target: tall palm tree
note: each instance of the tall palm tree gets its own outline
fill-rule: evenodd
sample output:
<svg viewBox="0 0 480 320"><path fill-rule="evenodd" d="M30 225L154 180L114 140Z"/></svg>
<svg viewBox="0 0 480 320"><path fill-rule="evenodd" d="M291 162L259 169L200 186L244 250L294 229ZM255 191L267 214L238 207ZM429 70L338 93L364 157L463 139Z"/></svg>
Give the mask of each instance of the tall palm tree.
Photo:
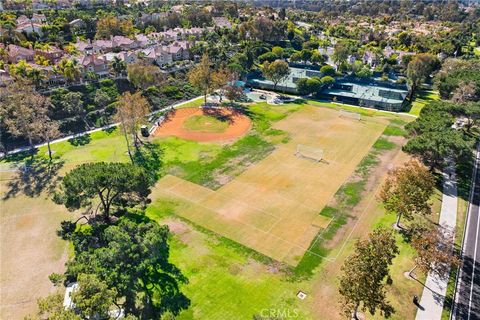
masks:
<svg viewBox="0 0 480 320"><path fill-rule="evenodd" d="M68 83L69 82L73 82L79 79L81 75L80 65L78 61L79 60L74 59L68 60L70 59L63 59L59 62L58 67L58 69L60 73L64 76Z"/></svg>
<svg viewBox="0 0 480 320"><path fill-rule="evenodd" d="M114 58L111 64L112 69L113 69L117 76L118 76L125 72L126 68L126 64L120 59L118 57L114 57Z"/></svg>
<svg viewBox="0 0 480 320"><path fill-rule="evenodd" d="M27 76L32 82L37 89L41 84L44 78L44 75L41 70L36 68L32 68L28 73Z"/></svg>
<svg viewBox="0 0 480 320"><path fill-rule="evenodd" d="M24 60L20 60L19 62L15 64L10 66L10 73L15 77L27 77L28 74L31 68L31 66Z"/></svg>

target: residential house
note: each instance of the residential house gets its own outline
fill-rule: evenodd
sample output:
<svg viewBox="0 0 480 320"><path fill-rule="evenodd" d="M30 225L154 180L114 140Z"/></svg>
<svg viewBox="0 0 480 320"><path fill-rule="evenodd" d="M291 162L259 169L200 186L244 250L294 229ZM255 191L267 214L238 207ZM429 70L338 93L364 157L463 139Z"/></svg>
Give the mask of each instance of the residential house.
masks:
<svg viewBox="0 0 480 320"><path fill-rule="evenodd" d="M16 20L16 31L22 33L22 32L28 34L34 33L34 32L42 36L43 34L42 30L43 24L46 20L46 19L45 15L41 14L33 14L32 20L31 18L30 20L27 16L23 15L19 16Z"/></svg>
<svg viewBox="0 0 480 320"><path fill-rule="evenodd" d="M81 54L86 55L97 54L101 52L101 48L94 43L93 44L89 38L87 41L82 41L77 39L77 41L74 45L77 51Z"/></svg>
<svg viewBox="0 0 480 320"><path fill-rule="evenodd" d="M135 39L137 47L142 48L146 47L151 44L153 44L150 38L143 34L137 34L136 36L135 34Z"/></svg>
<svg viewBox="0 0 480 320"><path fill-rule="evenodd" d="M122 36L115 36L111 38L112 44L113 49L128 50L134 49L138 47L138 43L136 41L126 37Z"/></svg>
<svg viewBox="0 0 480 320"><path fill-rule="evenodd" d="M119 59L127 64L134 63L136 60L137 62L137 55L132 51L123 51L119 53L118 52L117 56Z"/></svg>
<svg viewBox="0 0 480 320"><path fill-rule="evenodd" d="M98 47L99 48L100 52L107 53L113 51L113 44L112 40L108 39L110 40L96 40L93 42L94 46Z"/></svg>
<svg viewBox="0 0 480 320"><path fill-rule="evenodd" d="M347 60L347 62L348 64L352 64L357 60L355 55L348 55Z"/></svg>
<svg viewBox="0 0 480 320"><path fill-rule="evenodd" d="M173 56L166 47L162 46L154 46L156 47L151 47L146 49L140 50L139 53L141 53L144 59L159 66L163 66L165 65L173 62Z"/></svg>
<svg viewBox="0 0 480 320"><path fill-rule="evenodd" d="M393 50L391 46L390 47L389 45L385 47L383 51L383 55L387 58L390 58L394 53L395 55L395 50Z"/></svg>
<svg viewBox="0 0 480 320"><path fill-rule="evenodd" d="M30 20L31 22L36 23L42 24L46 23L47 20L45 15L43 14L34 13L32 16L32 18Z"/></svg>
<svg viewBox="0 0 480 320"><path fill-rule="evenodd" d="M138 47L138 43L134 40L123 36L113 36L107 40L95 40L93 44L98 47L100 52L104 53L113 52L111 51L129 50L134 49Z"/></svg>
<svg viewBox="0 0 480 320"><path fill-rule="evenodd" d="M109 73L109 68L108 63L105 57L100 57L94 54L85 56L79 58L79 61L83 68L83 76L85 77L88 72L92 72L99 76L100 77L104 77L108 75Z"/></svg>
<svg viewBox="0 0 480 320"><path fill-rule="evenodd" d="M172 54L173 61L177 61L186 60L190 59L190 52L189 50L190 46L188 42L186 41L179 41L171 44L167 46L167 51Z"/></svg>
<svg viewBox="0 0 480 320"><path fill-rule="evenodd" d="M64 54L64 51L54 46L52 46L47 48L41 49L35 49L35 54L38 55L42 56L53 63L54 64L60 60Z"/></svg>
<svg viewBox="0 0 480 320"><path fill-rule="evenodd" d="M23 15L19 16L16 20L16 25L22 25L20 24L30 23L31 21L27 16Z"/></svg>
<svg viewBox="0 0 480 320"><path fill-rule="evenodd" d="M7 46L8 55L8 59L10 63L17 63L21 60L24 60L28 62L34 60L35 51L30 48L26 48L11 44Z"/></svg>
<svg viewBox="0 0 480 320"><path fill-rule="evenodd" d="M368 64L369 66L374 67L380 63L380 59L379 59L378 55L370 51L365 51L362 60L364 64Z"/></svg>
<svg viewBox="0 0 480 320"><path fill-rule="evenodd" d="M321 55L326 57L327 58L326 63L330 65L335 66L335 64L332 58L332 57L334 53L334 47L330 46L326 47L320 47L318 50Z"/></svg>
<svg viewBox="0 0 480 320"><path fill-rule="evenodd" d="M213 17L213 22L216 27L221 28L226 28L231 29L232 27L232 25L230 21L225 17Z"/></svg>

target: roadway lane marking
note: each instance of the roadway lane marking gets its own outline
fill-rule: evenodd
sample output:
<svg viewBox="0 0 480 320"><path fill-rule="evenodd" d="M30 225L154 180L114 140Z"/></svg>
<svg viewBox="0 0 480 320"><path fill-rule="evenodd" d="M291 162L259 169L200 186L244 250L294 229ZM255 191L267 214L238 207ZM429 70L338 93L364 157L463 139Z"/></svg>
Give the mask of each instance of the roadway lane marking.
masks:
<svg viewBox="0 0 480 320"><path fill-rule="evenodd" d="M461 290L463 279L463 271L465 256L463 250L467 242L468 244L470 226L472 206L474 196L477 177L477 171L479 162L480 152L480 142L477 146L476 156L473 169L472 170L472 180L470 190L471 190L467 215L467 222L464 228L464 238L462 242L461 265L457 276L457 280L455 292L454 306L451 315L451 319L457 319L457 307L459 303L460 295L459 293Z"/></svg>
<svg viewBox="0 0 480 320"><path fill-rule="evenodd" d="M479 212L480 209L477 205L477 222L476 226L477 226L475 243L473 261L473 267L471 281L470 291L469 304L468 313L468 317L467 319L469 320L471 315L471 308L473 300L473 293L475 274L477 253L479 234L480 215Z"/></svg>

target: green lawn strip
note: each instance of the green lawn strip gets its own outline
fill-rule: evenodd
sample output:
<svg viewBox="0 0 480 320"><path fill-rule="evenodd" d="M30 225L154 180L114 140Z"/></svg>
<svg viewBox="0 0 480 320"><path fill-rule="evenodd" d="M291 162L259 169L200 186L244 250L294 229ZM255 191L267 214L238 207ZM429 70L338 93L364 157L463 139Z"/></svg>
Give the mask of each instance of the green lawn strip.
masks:
<svg viewBox="0 0 480 320"><path fill-rule="evenodd" d="M390 123L385 129L383 133L383 135L388 136L406 136L407 134L406 130L404 130L402 126L398 126L392 123Z"/></svg>
<svg viewBox="0 0 480 320"><path fill-rule="evenodd" d="M349 216L348 212L353 208L361 201L370 172L379 162L378 157L384 150L390 150L390 142L385 137L381 136L362 160L357 167L350 180L343 184L339 189L334 196L336 202L336 206L326 206L319 214L333 218L332 222L325 230L321 230L317 236L313 239L309 249L301 259L298 265L292 270L294 277L305 278L311 277L316 269L331 250L324 247L325 242L332 239L340 228L347 223ZM397 147L394 143L392 147ZM388 148L384 147L388 144Z"/></svg>
<svg viewBox="0 0 480 320"><path fill-rule="evenodd" d="M415 94L413 102L411 103L411 107L408 113L413 115L418 116L423 108L425 106L430 103L430 102L435 101L440 99L439 96L438 92L429 90L423 90Z"/></svg>
<svg viewBox="0 0 480 320"><path fill-rule="evenodd" d="M373 147L374 149L379 150L391 150L395 148L396 146L396 144L390 141L386 138L382 137L380 137L375 143Z"/></svg>
<svg viewBox="0 0 480 320"><path fill-rule="evenodd" d="M201 106L204 102L204 97L202 96L203 97L199 97L191 101L188 101L184 103L180 103L177 107L176 105L176 109L189 108L193 107L197 107Z"/></svg>
<svg viewBox="0 0 480 320"><path fill-rule="evenodd" d="M60 160L67 164L83 163L93 161L122 162L128 161L127 151L124 138L119 129L113 127L112 129L99 131L86 135L80 138L72 139L51 144L54 160ZM22 162L26 161L31 162L40 161L44 161L48 159L47 145L39 148L32 160L28 152L20 154L9 155L0 161L4 162Z"/></svg>

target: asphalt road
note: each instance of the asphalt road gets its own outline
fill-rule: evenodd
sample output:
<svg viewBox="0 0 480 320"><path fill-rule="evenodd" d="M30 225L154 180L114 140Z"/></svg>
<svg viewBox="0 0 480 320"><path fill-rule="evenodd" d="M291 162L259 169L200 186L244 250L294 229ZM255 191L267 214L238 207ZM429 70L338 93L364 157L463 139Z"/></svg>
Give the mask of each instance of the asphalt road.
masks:
<svg viewBox="0 0 480 320"><path fill-rule="evenodd" d="M480 145L476 155L476 166L474 170L474 174L475 178L472 187L473 191L471 195L462 249L462 265L457 279L454 308L451 319L458 320L480 320L480 170L479 155Z"/></svg>

